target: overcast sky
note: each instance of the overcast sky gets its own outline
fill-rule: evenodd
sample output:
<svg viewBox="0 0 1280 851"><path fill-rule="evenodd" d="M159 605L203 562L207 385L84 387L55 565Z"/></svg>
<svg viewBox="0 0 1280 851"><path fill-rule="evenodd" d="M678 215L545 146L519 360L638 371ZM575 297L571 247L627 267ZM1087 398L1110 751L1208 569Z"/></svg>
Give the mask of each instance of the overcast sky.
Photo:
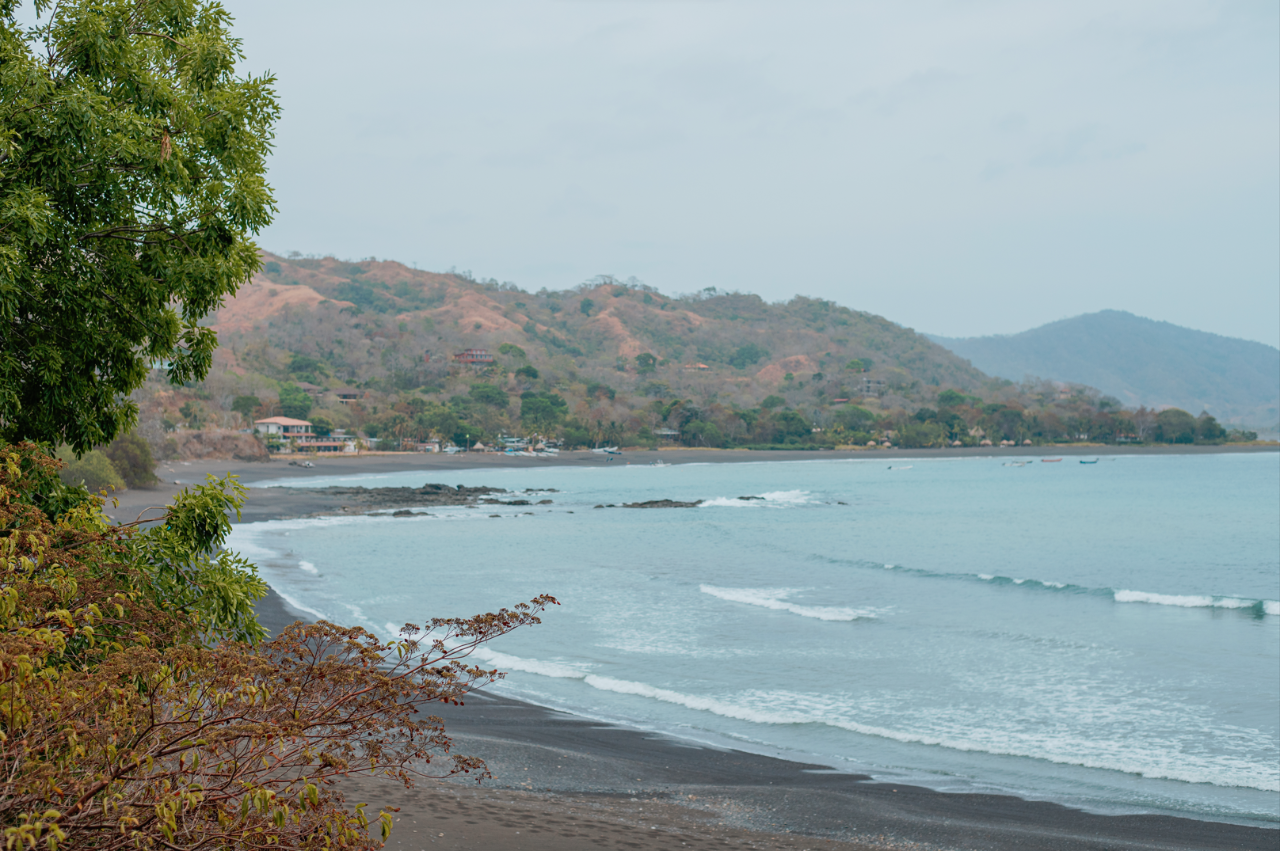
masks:
<svg viewBox="0 0 1280 851"><path fill-rule="evenodd" d="M1111 307L1214 332L1280 345L1280 5L1271 0L1240 2L718 2L579 0L575 2L272 2L227 0L248 54L245 70L276 72L284 111L270 172L280 215L258 241L269 250L398 260L434 271L455 267L531 289L571 287L599 273L634 277L671 294L713 287L755 292L773 301L799 294L825 297L923 331L956 336L1016 332L1064 317Z"/></svg>

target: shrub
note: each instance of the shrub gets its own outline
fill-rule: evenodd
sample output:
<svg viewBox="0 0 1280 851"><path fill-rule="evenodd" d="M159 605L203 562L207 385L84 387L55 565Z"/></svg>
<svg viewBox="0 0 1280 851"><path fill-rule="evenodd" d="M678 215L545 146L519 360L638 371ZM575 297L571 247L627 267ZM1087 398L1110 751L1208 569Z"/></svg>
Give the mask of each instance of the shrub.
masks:
<svg viewBox="0 0 1280 851"><path fill-rule="evenodd" d="M363 804L349 811L334 783L350 774L391 776L411 788L415 778L469 773L488 777L482 761L452 754L442 723L419 710L431 702L457 703L468 691L502 676L463 661L482 643L538 620L537 612L556 602L549 597L468 619L431 619L422 627L405 625L401 640L383 643L367 632L328 624L294 624L269 643L253 618L252 603L266 591L249 565L221 548L245 493L231 478L183 492L152 529L109 525L99 498L60 483L55 462L32 444L0 445L0 526L13 532L0 539L0 694L0 793L9 848L90 848L112 851L145 848L370 849L383 844L370 836ZM384 843L393 824L386 810L375 817Z"/></svg>
<svg viewBox="0 0 1280 851"><path fill-rule="evenodd" d="M158 481L154 473L155 463L151 453L150 447L144 439L135 433L131 432L120 436L102 451L121 478L126 486L130 488L149 487Z"/></svg>
<svg viewBox="0 0 1280 851"><path fill-rule="evenodd" d="M101 450L92 450L78 459L74 458L69 449L64 448L58 455L65 465L58 473L60 479L67 485L83 487L92 493L105 489L125 489L125 482L108 457Z"/></svg>

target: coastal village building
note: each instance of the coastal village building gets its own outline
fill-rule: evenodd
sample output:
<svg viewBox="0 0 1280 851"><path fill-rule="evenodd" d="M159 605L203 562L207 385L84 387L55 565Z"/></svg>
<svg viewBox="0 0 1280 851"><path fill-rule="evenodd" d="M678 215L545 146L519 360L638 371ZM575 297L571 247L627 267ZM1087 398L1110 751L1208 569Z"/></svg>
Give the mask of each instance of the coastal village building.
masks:
<svg viewBox="0 0 1280 851"><path fill-rule="evenodd" d="M275 436L285 439L307 440L312 437L312 424L308 421L278 416L255 421L255 429L258 433Z"/></svg>
<svg viewBox="0 0 1280 851"><path fill-rule="evenodd" d="M353 453L357 451L356 438L337 433L324 437L316 435L312 432L312 424L308 421L279 416L255 421L255 430L260 434L276 438L279 442L278 447L272 447L269 441L269 449L277 448L281 451L299 451L325 453Z"/></svg>
<svg viewBox="0 0 1280 851"><path fill-rule="evenodd" d="M494 363L494 357L487 350L471 348L459 353L453 355L453 360L458 363L473 366L486 366Z"/></svg>

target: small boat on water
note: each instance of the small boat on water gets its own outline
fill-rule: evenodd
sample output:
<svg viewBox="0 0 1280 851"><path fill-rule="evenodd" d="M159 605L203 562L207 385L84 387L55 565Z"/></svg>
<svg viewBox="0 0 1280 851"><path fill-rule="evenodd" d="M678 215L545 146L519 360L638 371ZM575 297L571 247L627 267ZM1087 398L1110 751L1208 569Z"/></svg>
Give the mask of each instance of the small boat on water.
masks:
<svg viewBox="0 0 1280 851"><path fill-rule="evenodd" d="M1003 466L1010 467L1025 467L1028 462L1024 461L1008 461L1003 464Z"/></svg>
<svg viewBox="0 0 1280 851"><path fill-rule="evenodd" d="M1061 462L1063 459L1060 457L1056 458L1043 458L1040 460L1044 463L1054 463Z"/></svg>
<svg viewBox="0 0 1280 851"><path fill-rule="evenodd" d="M1080 459L1079 464L1096 464L1100 461L1097 457L1092 459Z"/></svg>

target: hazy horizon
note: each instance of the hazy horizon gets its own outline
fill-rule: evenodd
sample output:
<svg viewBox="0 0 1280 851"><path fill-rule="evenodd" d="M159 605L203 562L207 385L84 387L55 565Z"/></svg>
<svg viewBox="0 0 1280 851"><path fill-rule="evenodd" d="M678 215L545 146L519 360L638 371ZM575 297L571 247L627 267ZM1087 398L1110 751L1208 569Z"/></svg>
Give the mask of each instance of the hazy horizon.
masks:
<svg viewBox="0 0 1280 851"><path fill-rule="evenodd" d="M1245 3L925 4L908 7L860 3L586 2L489 3L479 7L387 2L357 16L331 2L265 5L229 0L247 56L244 71L277 73L284 112L269 175L281 212L258 242L282 252L384 257L436 271L456 267L532 290L568 288L599 274L636 277L665 292L743 289L773 301L799 294L828 298L928 333L954 337L1015 333L1076 315L1112 308L1213 333L1280 345L1280 57L1277 6Z"/></svg>

